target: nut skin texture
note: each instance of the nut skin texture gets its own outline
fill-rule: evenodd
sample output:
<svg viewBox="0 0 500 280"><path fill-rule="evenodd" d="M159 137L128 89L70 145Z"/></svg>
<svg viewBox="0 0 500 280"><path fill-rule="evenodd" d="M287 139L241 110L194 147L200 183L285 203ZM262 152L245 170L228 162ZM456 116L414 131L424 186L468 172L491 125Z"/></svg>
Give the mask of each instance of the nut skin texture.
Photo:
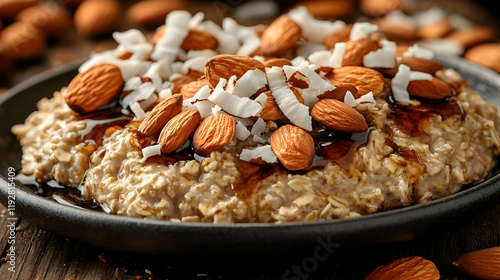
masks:
<svg viewBox="0 0 500 280"><path fill-rule="evenodd" d="M449 84L437 78L433 78L431 81L425 80L420 80L410 81L410 82L407 88L409 95L416 96L424 98L433 99L442 99L453 95L453 90Z"/></svg>
<svg viewBox="0 0 500 280"><path fill-rule="evenodd" d="M346 83L354 85L358 90L357 94L353 95L356 99L372 91L374 97L380 95L384 90L386 86L384 78L382 74L378 71L369 68L358 66L345 66L336 68L330 73L325 76L334 84Z"/></svg>
<svg viewBox="0 0 500 280"><path fill-rule="evenodd" d="M235 133L236 123L235 118L229 115L220 114L210 116L203 120L196 130L193 136L193 147L196 152L201 155L206 155L215 150L232 142Z"/></svg>
<svg viewBox="0 0 500 280"><path fill-rule="evenodd" d="M127 13L127 17L130 21L134 23L139 24L155 27L165 23L165 18L171 11L178 10L186 10L186 1L180 0L149 0L147 1L137 1L128 9Z"/></svg>
<svg viewBox="0 0 500 280"><path fill-rule="evenodd" d="M366 280L386 280L393 279L416 280L436 280L440 279L440 274L434 263L421 257L416 256L412 257L407 257L399 259L385 265L383 265L377 268L364 278Z"/></svg>
<svg viewBox="0 0 500 280"><path fill-rule="evenodd" d="M315 152L315 146L313 138L308 132L303 129L293 125L285 125L275 130L271 135L270 143L273 151L283 166L288 170L295 171L304 169L310 166L314 158Z"/></svg>
<svg viewBox="0 0 500 280"><path fill-rule="evenodd" d="M228 80L231 76L236 75L237 78L239 78L245 74L249 70L258 69L265 72L265 68L263 64L259 61L250 57L246 56L234 55L217 55L206 61L205 67L205 75L209 82L212 88L215 88L219 82L221 78Z"/></svg>
<svg viewBox="0 0 500 280"><path fill-rule="evenodd" d="M41 30L50 38L56 38L61 36L67 33L71 29L72 25L72 21L71 17L69 13L66 9L61 6L57 5L37 5L28 8L22 11L16 16L15 21L21 21L28 22L39 28Z"/></svg>
<svg viewBox="0 0 500 280"><path fill-rule="evenodd" d="M25 61L34 59L40 56L46 48L46 39L45 35L42 31L32 24L27 22L14 22L5 28L0 34L0 45L3 45L5 54L12 59Z"/></svg>
<svg viewBox="0 0 500 280"><path fill-rule="evenodd" d="M365 38L361 38L353 41L346 41L346 47L344 57L342 62L342 66L363 66L363 57L367 54L378 49L379 47L378 42Z"/></svg>
<svg viewBox="0 0 500 280"><path fill-rule="evenodd" d="M493 247L491 248L485 249L471 252L460 256L457 260L452 263L457 269L473 277L481 279L492 280L496 280L500 279L500 247Z"/></svg>
<svg viewBox="0 0 500 280"><path fill-rule="evenodd" d="M318 98L322 99L327 98L331 98L336 99L340 101L344 101L347 91L352 92L350 93L354 96L356 95L358 91L356 87L354 85L346 83L341 83L333 85L336 87L334 90L326 92L320 95L318 95Z"/></svg>
<svg viewBox="0 0 500 280"><path fill-rule="evenodd" d="M263 63L265 67L274 67L272 66L282 67L286 65L292 66L292 65L291 61L285 58L272 58L267 60Z"/></svg>
<svg viewBox="0 0 500 280"><path fill-rule="evenodd" d="M194 109L190 109L182 112L173 117L163 128L161 132L159 137L158 142L161 146L161 153L167 154L173 152L182 147L183 144L187 141L189 137L195 130L199 124L201 116L199 112Z"/></svg>
<svg viewBox="0 0 500 280"><path fill-rule="evenodd" d="M262 53L266 56L280 56L284 55L287 51L293 48L295 44L300 38L301 34L301 27L286 15L282 15L272 22L265 30L262 35L261 40L261 49Z"/></svg>
<svg viewBox="0 0 500 280"><path fill-rule="evenodd" d="M155 106L148 116L144 119L139 127L140 132L145 135L153 135L161 131L165 124L172 118L176 115L181 112L182 108L182 104L183 98L181 94L176 94L164 100Z"/></svg>
<svg viewBox="0 0 500 280"><path fill-rule="evenodd" d="M336 99L320 99L313 107L311 111L311 116L316 120L330 129L337 131L349 132L356 133L366 131L368 128L365 120L362 114L348 105Z"/></svg>
<svg viewBox="0 0 500 280"><path fill-rule="evenodd" d="M106 34L112 31L119 22L121 11L121 7L119 2L114 0L86 0L79 5L74 14L74 23L77 30L81 35L88 37L92 37Z"/></svg>
<svg viewBox="0 0 500 280"><path fill-rule="evenodd" d="M208 80L205 78L199 80L193 81L183 85L180 89L180 94L182 94L183 98L186 99L192 98L202 87L209 84Z"/></svg>
<svg viewBox="0 0 500 280"><path fill-rule="evenodd" d="M64 94L65 101L69 107L78 113L83 115L94 111L103 106L108 104L120 95L124 82L119 68L111 64L100 64L90 68L86 71L76 75L68 86Z"/></svg>
<svg viewBox="0 0 500 280"><path fill-rule="evenodd" d="M262 110L260 116L263 120L270 121L275 121L283 119L286 119L286 117L276 103L275 100L270 91L266 91L265 93L267 97L266 101Z"/></svg>

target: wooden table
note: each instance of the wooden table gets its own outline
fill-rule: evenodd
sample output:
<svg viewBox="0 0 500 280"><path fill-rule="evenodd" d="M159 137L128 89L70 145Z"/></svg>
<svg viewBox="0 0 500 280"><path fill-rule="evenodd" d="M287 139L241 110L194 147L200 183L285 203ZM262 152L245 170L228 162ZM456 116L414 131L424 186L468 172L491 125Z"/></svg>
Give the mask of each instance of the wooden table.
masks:
<svg viewBox="0 0 500 280"><path fill-rule="evenodd" d="M15 272L9 271L10 263L0 263L0 279L244 279L361 279L376 267L401 257L417 255L433 261L440 271L443 279L472 279L453 268L451 263L462 254L472 251L500 245L500 200L494 205L470 214L457 223L439 231L433 231L410 242L359 246L343 245L336 249L326 258L314 263L310 262L314 248L308 253L265 256L200 256L146 255L107 251L44 231L20 219L16 220ZM71 33L66 39L49 49L44 59L30 64L17 65L8 81L3 83L4 90L35 74L65 63L86 57L93 49L113 47L111 40L97 41L83 39ZM436 1L453 12L460 12L484 24L497 24L498 21L477 13L477 9L471 1L443 1ZM10 232L8 211L0 204L0 246L2 257L6 257Z"/></svg>

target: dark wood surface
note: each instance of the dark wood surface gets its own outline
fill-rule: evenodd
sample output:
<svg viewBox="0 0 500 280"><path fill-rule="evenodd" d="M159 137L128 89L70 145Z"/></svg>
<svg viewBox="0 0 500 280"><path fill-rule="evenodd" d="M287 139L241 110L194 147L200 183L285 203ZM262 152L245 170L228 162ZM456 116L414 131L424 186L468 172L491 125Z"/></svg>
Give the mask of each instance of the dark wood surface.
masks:
<svg viewBox="0 0 500 280"><path fill-rule="evenodd" d="M429 233L409 242L360 246L342 245L334 250L327 258L314 263L310 262L315 248L311 248L310 252L291 253L284 255L252 256L201 256L147 255L108 251L44 231L20 219L16 220L15 272L9 271L10 264L5 262L0 263L0 280L7 279L361 279L377 266L405 256L420 256L433 261L441 272L442 279L473 279L456 270L451 263L462 254L472 251L500 245L500 200L492 206L488 206L469 215L452 225L440 230L429 229ZM9 77L0 82L0 93L11 87L36 74L66 63L87 57L92 50L109 48L114 46L110 39L91 40L80 38L74 33L49 48L43 58L38 61L15 65ZM499 21L481 13L485 10L477 7L473 1L433 1L453 12L458 12L480 23L494 25ZM6 257L10 246L8 242L10 232L8 211L0 204L0 247L2 258ZM213 8L213 3L204 3L205 11Z"/></svg>

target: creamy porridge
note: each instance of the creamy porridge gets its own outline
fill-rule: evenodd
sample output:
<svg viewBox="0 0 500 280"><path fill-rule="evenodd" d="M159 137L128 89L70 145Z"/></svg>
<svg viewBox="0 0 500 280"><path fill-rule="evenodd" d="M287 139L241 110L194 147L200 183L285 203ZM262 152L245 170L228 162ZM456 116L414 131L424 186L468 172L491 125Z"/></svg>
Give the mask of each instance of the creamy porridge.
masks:
<svg viewBox="0 0 500 280"><path fill-rule="evenodd" d="M31 114L24 123L11 128L23 147L22 174L32 175L41 182L53 179L68 187L80 187L83 198L95 201L113 214L171 221L223 223L261 222L270 223L325 220L354 217L444 197L459 191L464 184L481 181L491 170L500 151L500 121L496 108L470 89L457 73L432 60L432 53L417 46L399 47L377 34L376 26L366 23L355 24L349 38L330 49L321 44L325 36L348 27L341 22L318 21L299 8L279 18L265 29L241 26L228 18L221 28L197 15L193 17L185 12L173 12L150 42L136 30L114 34L119 44L118 49L92 55L68 87L39 102L37 111ZM192 34L213 39L219 43L206 45ZM310 32L315 25L322 24L327 32Z"/></svg>

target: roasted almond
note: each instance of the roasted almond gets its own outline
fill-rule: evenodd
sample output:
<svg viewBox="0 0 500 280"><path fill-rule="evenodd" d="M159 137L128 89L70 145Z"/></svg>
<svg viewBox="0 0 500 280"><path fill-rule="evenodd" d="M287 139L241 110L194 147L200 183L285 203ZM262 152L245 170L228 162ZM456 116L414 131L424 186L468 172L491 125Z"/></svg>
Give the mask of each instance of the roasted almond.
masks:
<svg viewBox="0 0 500 280"><path fill-rule="evenodd" d="M280 127L271 134L270 143L273 151L283 166L287 169L293 171L305 169L311 164L315 154L315 146L313 138L308 132L303 129L293 125L285 125Z"/></svg>
<svg viewBox="0 0 500 280"><path fill-rule="evenodd" d="M496 31L493 27L478 25L473 25L451 32L446 38L454 41L460 44L465 48L470 48L471 46L492 41L497 37Z"/></svg>
<svg viewBox="0 0 500 280"><path fill-rule="evenodd" d="M68 11L63 7L58 5L53 5L43 4L30 7L22 11L16 16L15 21L21 21L28 22L32 24L41 30L49 37L54 38L62 36L70 30L72 26L72 20L70 15Z"/></svg>
<svg viewBox="0 0 500 280"><path fill-rule="evenodd" d="M183 86L188 84L199 79L203 74L199 72L194 70L190 70L188 73L177 78L176 78L172 81L173 83L172 93L180 93Z"/></svg>
<svg viewBox="0 0 500 280"><path fill-rule="evenodd" d="M182 108L182 104L183 98L181 94L175 94L156 105L146 118L142 122L139 128L140 132L145 135L153 135L161 131L167 122L176 115L181 112Z"/></svg>
<svg viewBox="0 0 500 280"><path fill-rule="evenodd" d="M119 21L121 13L121 7L119 2L114 0L86 0L79 5L76 10L74 16L74 21L76 29L81 35L91 37L105 34L114 30Z"/></svg>
<svg viewBox="0 0 500 280"><path fill-rule="evenodd" d="M209 84L208 80L205 78L199 80L193 81L183 85L180 90L180 95L181 93L184 99L188 99L192 97L204 86Z"/></svg>
<svg viewBox="0 0 500 280"><path fill-rule="evenodd" d="M454 29L450 21L445 19L445 20L438 21L433 23L421 25L418 29L418 33L421 38L426 39L430 39L441 38L452 31Z"/></svg>
<svg viewBox="0 0 500 280"><path fill-rule="evenodd" d="M436 280L440 279L440 275L439 271L433 262L418 256L411 257L402 258L381 266L377 268L364 278L366 280L387 280L394 279L417 280Z"/></svg>
<svg viewBox="0 0 500 280"><path fill-rule="evenodd" d="M165 19L168 14L172 11L177 10L186 10L186 1L180 0L171 0L167 1L163 0L149 0L147 1L138 1L131 5L127 12L127 18L133 23L151 26L158 26L165 23Z"/></svg>
<svg viewBox="0 0 500 280"><path fill-rule="evenodd" d="M0 2L0 18L5 21L8 21L13 20L18 13L27 8L33 6L37 4L38 0L3 0L1 1Z"/></svg>
<svg viewBox="0 0 500 280"><path fill-rule="evenodd" d="M311 115L314 119L328 128L337 131L356 133L366 131L368 128L365 119L361 113L348 105L336 99L320 99L313 107L311 111Z"/></svg>
<svg viewBox="0 0 500 280"><path fill-rule="evenodd" d="M402 56L399 60L399 64L403 64L409 66L412 71L417 71L427 73L433 75L439 70L444 69L444 65L434 60L414 57L410 57Z"/></svg>
<svg viewBox="0 0 500 280"><path fill-rule="evenodd" d="M329 50L330 49L334 48L335 44L339 42L348 42L353 25L354 24L348 24L343 28L334 32L331 33L324 37L323 42Z"/></svg>
<svg viewBox="0 0 500 280"><path fill-rule="evenodd" d="M456 261L452 263L456 268L472 277L489 280L500 280L500 247L494 247L486 249L470 252L459 257Z"/></svg>
<svg viewBox="0 0 500 280"><path fill-rule="evenodd" d="M319 19L328 19L333 18L337 19L346 17L346 16L350 15L353 10L354 6L354 1L350 0L309 0L303 1L295 5L295 7L302 6L306 7L310 14Z"/></svg>
<svg viewBox="0 0 500 280"><path fill-rule="evenodd" d="M6 27L0 34L0 42L4 49L5 54L10 58L16 60L30 60L38 57L42 54L46 47L46 39L43 32L32 24L27 22L14 22Z"/></svg>
<svg viewBox="0 0 500 280"><path fill-rule="evenodd" d="M263 64L259 61L248 56L234 55L228 55L225 54L221 55L217 55L211 58L206 62L205 67L205 76L209 81L212 88L215 88L219 82L221 78L228 80L231 76L236 75L237 78L239 78L245 74L249 70L258 69L264 72L265 68Z"/></svg>
<svg viewBox="0 0 500 280"><path fill-rule="evenodd" d="M274 121L275 121L287 118L285 116L279 108L275 101L275 100L270 91L264 92L267 96L267 98L263 108L261 112L260 117L265 120Z"/></svg>
<svg viewBox="0 0 500 280"><path fill-rule="evenodd" d="M451 86L447 83L437 78L433 78L432 80L417 80L411 81L408 85L407 90L410 95L424 98L433 99L442 99L453 95L453 91Z"/></svg>
<svg viewBox="0 0 500 280"><path fill-rule="evenodd" d="M193 136L193 147L196 152L201 155L206 155L215 150L232 142L235 133L236 123L234 117L224 114L218 114L210 116L203 120L196 130Z"/></svg>
<svg viewBox="0 0 500 280"><path fill-rule="evenodd" d="M354 85L358 90L357 94L353 94L356 99L372 91L374 97L382 93L386 87L385 82L383 75L379 72L375 70L369 68L358 66L345 66L343 67L334 68L332 72L327 74L326 77L334 84L341 84L345 83Z"/></svg>
<svg viewBox="0 0 500 280"><path fill-rule="evenodd" d="M472 62L491 69L499 73L500 73L500 43L489 43L487 44L481 44L473 47L466 52L464 56L466 59Z"/></svg>
<svg viewBox="0 0 500 280"><path fill-rule="evenodd" d="M342 63L342 66L363 66L363 57L370 52L377 50L379 47L378 42L365 38L361 38L353 41L347 41L346 44L344 55Z"/></svg>
<svg viewBox="0 0 500 280"><path fill-rule="evenodd" d="M172 118L167 123L163 128L161 132L159 137L158 142L161 146L161 152L167 154L173 152L182 147L183 144L187 141L189 137L195 130L199 124L200 120L200 114L196 109L191 109L186 111L183 111Z"/></svg>
<svg viewBox="0 0 500 280"><path fill-rule="evenodd" d="M96 110L101 107L108 104L120 95L124 82L120 70L117 66L110 64L99 64L88 69L87 71L77 74L70 83L65 91L64 96L66 102L69 107L80 114L86 114Z"/></svg>
<svg viewBox="0 0 500 280"><path fill-rule="evenodd" d="M265 67L274 67L272 66L281 67L287 65L291 66L292 65L291 61L285 58L273 58L267 60L263 63Z"/></svg>
<svg viewBox="0 0 500 280"><path fill-rule="evenodd" d="M356 87L354 85L346 83L341 83L333 85L336 87L334 90L326 92L320 95L318 95L318 98L322 99L327 98L331 98L336 99L340 101L344 101L345 97L345 95L348 91L355 96L356 96L358 91Z"/></svg>
<svg viewBox="0 0 500 280"><path fill-rule="evenodd" d="M262 53L266 56L281 56L294 47L296 42L300 39L301 33L301 27L294 21L286 15L282 15L272 22L265 30L262 35L261 40L261 48Z"/></svg>

